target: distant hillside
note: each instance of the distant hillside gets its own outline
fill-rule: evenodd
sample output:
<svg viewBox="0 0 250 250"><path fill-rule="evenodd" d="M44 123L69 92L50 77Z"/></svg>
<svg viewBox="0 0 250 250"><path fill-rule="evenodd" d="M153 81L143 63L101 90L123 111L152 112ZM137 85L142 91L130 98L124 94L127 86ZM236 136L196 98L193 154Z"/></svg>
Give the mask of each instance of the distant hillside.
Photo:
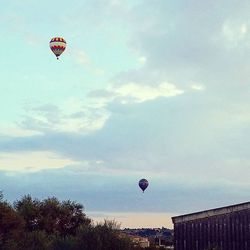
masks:
<svg viewBox="0 0 250 250"><path fill-rule="evenodd" d="M126 228L122 230L125 233L132 235L137 235L143 237L150 237L159 236L172 237L173 233L173 230L171 229L166 228L162 227L164 228L150 228L132 229Z"/></svg>

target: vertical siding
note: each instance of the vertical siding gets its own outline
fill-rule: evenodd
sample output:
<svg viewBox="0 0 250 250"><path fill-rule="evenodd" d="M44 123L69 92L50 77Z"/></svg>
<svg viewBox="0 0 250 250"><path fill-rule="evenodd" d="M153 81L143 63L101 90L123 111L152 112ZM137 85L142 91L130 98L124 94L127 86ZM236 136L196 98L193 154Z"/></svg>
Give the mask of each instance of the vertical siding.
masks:
<svg viewBox="0 0 250 250"><path fill-rule="evenodd" d="M244 210L242 211L232 212L232 213L205 218L189 221L177 223L174 226L174 232L175 250L205 250L213 246L217 246L221 250L250 250L250 210Z"/></svg>

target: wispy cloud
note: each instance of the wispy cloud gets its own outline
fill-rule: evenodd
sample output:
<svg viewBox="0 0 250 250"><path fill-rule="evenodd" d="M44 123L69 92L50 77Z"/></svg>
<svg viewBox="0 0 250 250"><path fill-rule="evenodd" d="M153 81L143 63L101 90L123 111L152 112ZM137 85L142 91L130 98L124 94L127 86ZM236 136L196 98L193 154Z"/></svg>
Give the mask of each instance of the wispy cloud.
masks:
<svg viewBox="0 0 250 250"><path fill-rule="evenodd" d="M46 169L54 169L63 168L68 165L71 165L79 163L77 162L63 157L51 152L42 151L38 152L30 151L25 152L20 152L4 153L0 153L0 170L3 170L7 172L27 172L40 171Z"/></svg>
<svg viewBox="0 0 250 250"><path fill-rule="evenodd" d="M101 129L104 125L109 116L108 112L103 109L95 108L91 106L87 106L80 99L71 98L63 103L59 108L58 106L49 104L35 107L30 107L26 109L27 111L25 119L20 123L20 127L23 129L42 132L42 133L51 132L89 132Z"/></svg>
<svg viewBox="0 0 250 250"><path fill-rule="evenodd" d="M170 97L178 95L183 93L183 90L178 89L174 84L167 83L163 82L165 83L162 83L157 86L142 86L138 84L134 83L131 83L125 84L115 89L114 90L115 95L116 94L118 98L121 98L134 99L134 102L140 102L138 103L144 102L149 100L153 100L160 97ZM125 100L126 103L126 99Z"/></svg>
<svg viewBox="0 0 250 250"><path fill-rule="evenodd" d="M110 117L111 113L108 107L111 103L117 101L123 104L123 105L151 101L157 98L163 97L167 98L176 96L184 93L184 91L178 88L173 84L165 82L160 84L148 86L135 83L129 83L117 86L110 86L105 89L96 90L89 93L87 101L75 98L70 98L60 105L50 104L46 104L38 106L26 106L26 114L22 122L19 123L20 129L25 135L25 129L27 130L26 134L31 133L30 131L42 133L51 132L80 132L84 133L91 132L102 129Z"/></svg>
<svg viewBox="0 0 250 250"><path fill-rule="evenodd" d="M184 93L185 92L173 84L165 82L159 84L151 85L144 85L133 82L129 83L119 84L118 86L114 85L102 90L90 92L89 96L93 98L104 98L107 102L111 102L115 100L120 100L123 104L130 103L142 103L148 101L153 100L160 97L173 97Z"/></svg>
<svg viewBox="0 0 250 250"><path fill-rule="evenodd" d="M95 65L97 64L91 60L89 56L83 50L75 49L71 51L69 49L69 53L73 55L72 56L76 62L77 63L80 65L81 65L86 69L90 71L92 73L98 76L105 74L105 70Z"/></svg>

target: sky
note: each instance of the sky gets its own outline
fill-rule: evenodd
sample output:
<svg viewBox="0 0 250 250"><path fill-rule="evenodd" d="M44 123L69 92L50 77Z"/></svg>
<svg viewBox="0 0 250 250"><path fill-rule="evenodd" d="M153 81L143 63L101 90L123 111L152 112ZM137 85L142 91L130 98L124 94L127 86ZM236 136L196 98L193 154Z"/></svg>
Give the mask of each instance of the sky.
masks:
<svg viewBox="0 0 250 250"><path fill-rule="evenodd" d="M215 1L121 0L76 0L68 1L2 0L0 15L1 54L0 59L0 102L1 106L0 127L0 186L5 198L12 202L28 194L40 199L55 196L62 200L70 199L84 204L86 214L95 220L114 218L125 227L171 227L171 216L249 201L250 154L248 150L250 145L250 30L250 1L222 0ZM48 41L57 36L65 38L68 47L58 61L50 50ZM137 185L142 177L149 181L149 188L143 194Z"/></svg>

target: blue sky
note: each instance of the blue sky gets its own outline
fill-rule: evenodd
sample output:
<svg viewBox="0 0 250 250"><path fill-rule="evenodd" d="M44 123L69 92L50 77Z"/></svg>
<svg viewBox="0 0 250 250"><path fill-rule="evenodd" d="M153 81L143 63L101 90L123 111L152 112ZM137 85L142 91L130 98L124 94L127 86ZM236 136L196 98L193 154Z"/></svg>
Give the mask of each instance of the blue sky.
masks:
<svg viewBox="0 0 250 250"><path fill-rule="evenodd" d="M249 151L250 139L250 103L249 66L250 34L249 1L220 0L216 1L167 1L163 0L147 1L122 0L49 1L20 0L4 1L0 12L1 53L0 96L1 107L0 128L0 187L6 198L12 201L29 193L38 198L44 198L54 195L62 199L71 199L83 203L87 213L97 217L131 218L136 226L163 226L169 223L170 216L199 210L248 201L249 197L250 157ZM63 36L67 42L67 48L58 61L49 49L49 40L55 36ZM138 187L138 180L145 177L151 183L143 196ZM138 218L144 214L144 225ZM160 221L164 213L167 218ZM127 220L122 226L130 225Z"/></svg>

